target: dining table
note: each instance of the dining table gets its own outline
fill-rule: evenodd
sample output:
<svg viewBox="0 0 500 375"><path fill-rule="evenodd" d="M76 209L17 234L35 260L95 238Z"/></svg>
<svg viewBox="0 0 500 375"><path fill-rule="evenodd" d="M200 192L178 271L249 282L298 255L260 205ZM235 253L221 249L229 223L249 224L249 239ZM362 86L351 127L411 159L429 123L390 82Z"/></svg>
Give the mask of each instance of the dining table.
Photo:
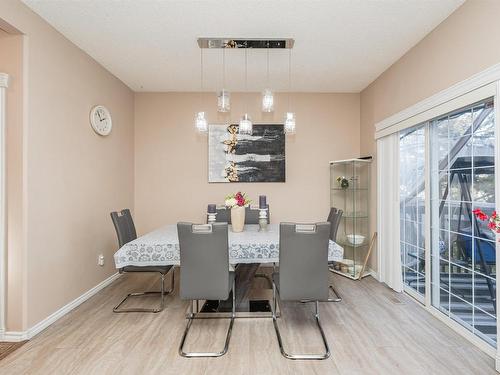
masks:
<svg viewBox="0 0 500 375"><path fill-rule="evenodd" d="M269 274L258 272L263 270L262 264L269 264L276 265L279 261L279 224L269 224L266 231L259 231L259 225L255 224L245 225L243 232L233 232L230 224L228 229L229 260L230 268L236 271L236 317L248 318L265 317L271 317L272 282ZM114 255L115 265L117 269L129 266L149 266L180 265L180 249L176 224L169 224L159 228L143 235L121 247ZM192 301L191 309L200 316L224 315L231 311L231 304L227 301ZM342 261L344 249L333 241L329 240L328 251L328 261ZM256 288L253 281L260 277L267 279L267 288L261 283ZM278 304L276 316L280 315L280 308Z"/></svg>
<svg viewBox="0 0 500 375"><path fill-rule="evenodd" d="M145 234L121 247L114 255L115 265L117 269L129 266L151 266L180 265L180 250L176 224L169 224ZM273 263L279 263L279 224L269 224L266 231L259 231L259 225L255 224L245 225L243 232L233 232L230 224L228 229L229 263L233 265L240 264ZM330 239L328 249L328 261L342 261L343 255L343 248Z"/></svg>

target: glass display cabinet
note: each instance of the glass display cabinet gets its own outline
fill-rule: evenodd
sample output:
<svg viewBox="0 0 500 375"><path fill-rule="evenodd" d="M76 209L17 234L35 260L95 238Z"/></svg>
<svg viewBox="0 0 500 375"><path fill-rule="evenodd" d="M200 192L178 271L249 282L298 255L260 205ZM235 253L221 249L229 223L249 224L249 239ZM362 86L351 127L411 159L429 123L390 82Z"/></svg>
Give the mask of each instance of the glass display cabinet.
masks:
<svg viewBox="0 0 500 375"><path fill-rule="evenodd" d="M351 159L347 160L335 161L330 162L330 205L343 211L337 234L336 242L344 248L343 260L339 262L334 262L331 271L353 279L359 279L370 274L366 269L366 265L372 245L370 238L369 212L370 182L371 159Z"/></svg>

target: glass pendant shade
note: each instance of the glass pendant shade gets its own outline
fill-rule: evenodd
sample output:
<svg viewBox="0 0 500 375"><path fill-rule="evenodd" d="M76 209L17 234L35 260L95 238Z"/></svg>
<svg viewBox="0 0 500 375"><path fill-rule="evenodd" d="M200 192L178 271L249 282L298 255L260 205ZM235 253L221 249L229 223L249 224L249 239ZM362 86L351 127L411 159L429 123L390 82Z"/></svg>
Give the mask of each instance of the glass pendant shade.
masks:
<svg viewBox="0 0 500 375"><path fill-rule="evenodd" d="M222 89L222 90L218 92L217 98L218 112L220 112L225 113L230 111L230 92L224 89Z"/></svg>
<svg viewBox="0 0 500 375"><path fill-rule="evenodd" d="M284 127L284 132L287 134L295 134L296 122L295 114L292 112L287 112L285 116Z"/></svg>
<svg viewBox="0 0 500 375"><path fill-rule="evenodd" d="M239 134L250 135L252 134L253 129L253 125L251 120L249 116L245 113L242 117L239 123Z"/></svg>
<svg viewBox="0 0 500 375"><path fill-rule="evenodd" d="M264 112L269 113L274 111L274 97L273 92L269 89L265 89L262 94L262 112Z"/></svg>
<svg viewBox="0 0 500 375"><path fill-rule="evenodd" d="M208 123L205 117L205 112L198 112L195 119L195 126L197 130L201 133L204 133L208 131Z"/></svg>

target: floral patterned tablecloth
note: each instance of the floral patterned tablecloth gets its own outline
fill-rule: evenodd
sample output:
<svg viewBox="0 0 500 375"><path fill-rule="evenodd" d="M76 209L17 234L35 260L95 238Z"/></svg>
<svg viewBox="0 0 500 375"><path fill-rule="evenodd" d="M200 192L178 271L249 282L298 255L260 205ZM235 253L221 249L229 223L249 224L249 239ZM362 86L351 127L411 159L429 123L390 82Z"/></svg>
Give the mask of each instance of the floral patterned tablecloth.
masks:
<svg viewBox="0 0 500 375"><path fill-rule="evenodd" d="M179 244L176 225L167 225L138 238L125 245L114 254L116 269L128 266L180 265ZM246 225L244 231L240 233L234 233L229 228L229 260L231 264L246 263L266 263L279 262L279 224L270 224L267 232L258 232L259 225ZM334 242L330 240L328 252L328 261L341 261L343 257L343 248Z"/></svg>

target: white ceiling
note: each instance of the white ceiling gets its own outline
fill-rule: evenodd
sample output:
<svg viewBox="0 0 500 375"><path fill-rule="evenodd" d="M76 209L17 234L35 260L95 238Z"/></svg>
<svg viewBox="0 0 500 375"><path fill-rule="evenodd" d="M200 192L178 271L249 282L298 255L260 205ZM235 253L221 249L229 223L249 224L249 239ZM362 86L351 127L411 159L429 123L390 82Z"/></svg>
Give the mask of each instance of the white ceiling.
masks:
<svg viewBox="0 0 500 375"><path fill-rule="evenodd" d="M292 90L308 92L359 92L454 11L465 0L213 0L121 0L90 0L72 1L50 0L22 0L70 40L86 52L135 91L198 91L200 87L200 51L196 42L197 37L224 37L261 38L292 37L297 41L292 53ZM226 88L235 91L244 91L244 50L226 50ZM266 50L249 50L248 91L261 91L266 85ZM270 51L270 86L276 90L286 90L288 86L288 50ZM222 87L222 50L204 50L205 89L214 90Z"/></svg>

